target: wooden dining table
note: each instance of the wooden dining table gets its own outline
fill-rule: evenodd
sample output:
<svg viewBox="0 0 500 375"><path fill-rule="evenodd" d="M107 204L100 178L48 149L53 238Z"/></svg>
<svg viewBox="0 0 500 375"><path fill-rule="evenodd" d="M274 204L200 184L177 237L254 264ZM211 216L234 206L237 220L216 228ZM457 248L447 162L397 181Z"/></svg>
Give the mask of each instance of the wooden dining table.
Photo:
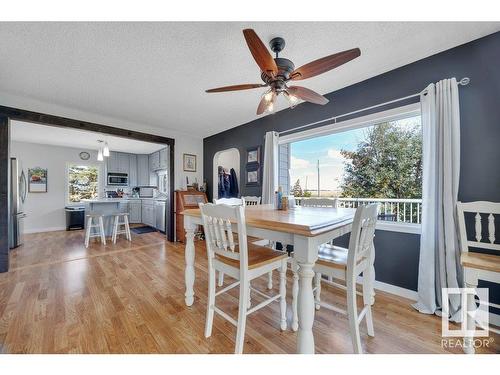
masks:
<svg viewBox="0 0 500 375"><path fill-rule="evenodd" d="M293 255L298 264L299 287L298 292L298 323L297 353L315 353L314 337L312 330L315 312L312 281L315 274L313 269L318 255L318 247L323 244L350 232L354 215L356 209L344 208L337 208L297 207L285 211L277 210L271 205L245 206L245 216L248 236L293 245L294 249ZM189 307L194 303L195 261L195 254L194 239L196 230L202 221L200 209L188 209L183 212L186 235L185 256L185 302ZM373 290L374 273L373 266L373 259L370 278ZM232 229L236 231L236 224Z"/></svg>

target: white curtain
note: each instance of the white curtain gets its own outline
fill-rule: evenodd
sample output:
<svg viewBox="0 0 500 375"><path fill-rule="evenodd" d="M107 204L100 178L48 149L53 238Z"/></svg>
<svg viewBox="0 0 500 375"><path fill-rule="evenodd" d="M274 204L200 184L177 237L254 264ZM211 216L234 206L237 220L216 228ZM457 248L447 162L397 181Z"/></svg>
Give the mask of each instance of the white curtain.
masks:
<svg viewBox="0 0 500 375"><path fill-rule="evenodd" d="M422 313L433 314L440 314L442 305L442 288L458 288L462 279L459 262L459 251L456 220L456 208L459 180L460 150L460 129L459 96L456 78L440 80L437 84L430 84L420 97L421 107L423 138L422 214L422 232L420 242L420 250L418 292L418 300L414 307ZM457 322L460 318L460 300L458 295L453 295L449 302L450 319Z"/></svg>
<svg viewBox="0 0 500 375"><path fill-rule="evenodd" d="M278 165L279 145L278 147L279 136L277 132L272 131L266 133L265 137L264 156L263 174L262 197L262 204L274 204L274 199L278 184Z"/></svg>

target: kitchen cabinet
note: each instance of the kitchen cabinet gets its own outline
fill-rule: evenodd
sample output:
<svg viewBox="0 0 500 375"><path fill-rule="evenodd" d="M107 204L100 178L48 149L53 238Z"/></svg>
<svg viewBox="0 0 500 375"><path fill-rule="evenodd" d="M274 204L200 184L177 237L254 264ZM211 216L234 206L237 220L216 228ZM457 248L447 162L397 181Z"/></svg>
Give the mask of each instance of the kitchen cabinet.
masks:
<svg viewBox="0 0 500 375"><path fill-rule="evenodd" d="M125 213L129 212L129 203L127 202L120 202L119 205L118 209L120 213Z"/></svg>
<svg viewBox="0 0 500 375"><path fill-rule="evenodd" d="M141 200L129 200L129 219L130 223L142 223L142 205Z"/></svg>
<svg viewBox="0 0 500 375"><path fill-rule="evenodd" d="M159 151L159 169L167 169L168 167L168 148L165 148Z"/></svg>
<svg viewBox="0 0 500 375"><path fill-rule="evenodd" d="M118 154L118 168L119 168L118 172L120 173L124 173L129 174L130 170L130 167L129 154L120 152L116 154Z"/></svg>
<svg viewBox="0 0 500 375"><path fill-rule="evenodd" d="M149 175L150 177L149 181L149 185L152 186L157 187L158 185L158 176L156 172L155 171L151 171Z"/></svg>
<svg viewBox="0 0 500 375"><path fill-rule="evenodd" d="M138 176L137 159L137 155L135 154L129 154L129 185L130 187L134 187L138 185Z"/></svg>
<svg viewBox="0 0 500 375"><path fill-rule="evenodd" d="M129 154L120 152L111 151L110 156L106 158L107 168L107 173L124 173L129 174L130 164L129 158Z"/></svg>
<svg viewBox="0 0 500 375"><path fill-rule="evenodd" d="M154 201L152 200L143 200L142 203L141 216L142 214L142 223L143 223L148 226L155 227L156 222L155 224Z"/></svg>
<svg viewBox="0 0 500 375"><path fill-rule="evenodd" d="M120 173L119 168L118 156L118 152L111 151L109 157L106 158L107 172L108 173Z"/></svg>
<svg viewBox="0 0 500 375"><path fill-rule="evenodd" d="M142 155L137 155L137 185L140 186L149 186L150 178L149 160L148 155L144 155L140 154Z"/></svg>
<svg viewBox="0 0 500 375"><path fill-rule="evenodd" d="M160 167L160 156L159 152L156 152L149 155L149 164L150 168L149 168L151 172L154 171L158 170Z"/></svg>

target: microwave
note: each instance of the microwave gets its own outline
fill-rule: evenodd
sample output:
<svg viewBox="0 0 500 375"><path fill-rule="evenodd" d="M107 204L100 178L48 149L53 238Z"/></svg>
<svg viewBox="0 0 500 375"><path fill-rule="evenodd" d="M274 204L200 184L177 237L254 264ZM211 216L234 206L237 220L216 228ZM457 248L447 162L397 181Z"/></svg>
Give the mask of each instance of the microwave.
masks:
<svg viewBox="0 0 500 375"><path fill-rule="evenodd" d="M120 186L128 186L128 174L124 173L108 173L107 178L107 185Z"/></svg>

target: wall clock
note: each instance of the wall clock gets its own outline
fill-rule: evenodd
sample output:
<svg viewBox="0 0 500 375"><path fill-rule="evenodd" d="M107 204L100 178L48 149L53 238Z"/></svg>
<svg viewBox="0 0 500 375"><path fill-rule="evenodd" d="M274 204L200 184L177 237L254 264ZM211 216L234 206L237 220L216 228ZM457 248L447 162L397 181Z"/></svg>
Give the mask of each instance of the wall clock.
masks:
<svg viewBox="0 0 500 375"><path fill-rule="evenodd" d="M85 160L89 160L90 158L90 154L87 152L81 152L79 153L80 159Z"/></svg>

